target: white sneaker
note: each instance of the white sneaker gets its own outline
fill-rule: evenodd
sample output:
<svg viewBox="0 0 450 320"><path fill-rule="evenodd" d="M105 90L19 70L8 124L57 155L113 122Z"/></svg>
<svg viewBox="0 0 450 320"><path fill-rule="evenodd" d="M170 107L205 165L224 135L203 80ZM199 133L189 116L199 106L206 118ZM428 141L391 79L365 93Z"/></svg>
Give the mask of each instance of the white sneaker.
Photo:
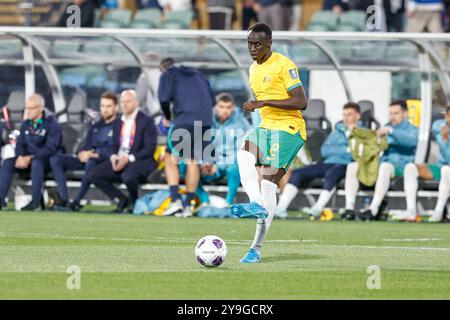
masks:
<svg viewBox="0 0 450 320"><path fill-rule="evenodd" d="M288 213L287 210L279 208L277 208L275 213L275 217L277 218L284 219L288 217Z"/></svg>
<svg viewBox="0 0 450 320"><path fill-rule="evenodd" d="M182 212L179 212L174 215L175 217L180 218L185 218L192 217L193 215L192 209L190 207L186 207Z"/></svg>
<svg viewBox="0 0 450 320"><path fill-rule="evenodd" d="M321 211L316 210L312 208L307 208L303 210L305 211L304 212L309 216L313 218L315 218L320 217L321 213Z"/></svg>
<svg viewBox="0 0 450 320"><path fill-rule="evenodd" d="M394 214L392 218L393 220L404 221L410 221L414 222L417 221L417 213L413 211L405 210L405 211Z"/></svg>
<svg viewBox="0 0 450 320"><path fill-rule="evenodd" d="M433 212L432 216L429 218L428 222L437 223L442 222L443 214L444 213Z"/></svg>
<svg viewBox="0 0 450 320"><path fill-rule="evenodd" d="M171 202L169 206L162 214L164 216L169 216L175 214L175 213L183 211L183 207L184 208L181 200L179 199L174 202Z"/></svg>

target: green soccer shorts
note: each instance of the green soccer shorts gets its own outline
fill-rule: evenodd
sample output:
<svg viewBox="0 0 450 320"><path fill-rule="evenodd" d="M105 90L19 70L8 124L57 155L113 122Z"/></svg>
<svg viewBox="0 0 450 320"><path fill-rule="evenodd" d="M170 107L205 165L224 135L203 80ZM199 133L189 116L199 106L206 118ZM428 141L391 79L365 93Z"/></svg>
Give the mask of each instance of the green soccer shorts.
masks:
<svg viewBox="0 0 450 320"><path fill-rule="evenodd" d="M291 134L285 131L279 130L273 130L259 127L249 132L243 140L251 142L258 147L262 154L261 158L257 160L257 166L268 166L276 168L284 168L286 172L294 160L299 150L301 149L305 142L301 137L299 133L295 134Z"/></svg>

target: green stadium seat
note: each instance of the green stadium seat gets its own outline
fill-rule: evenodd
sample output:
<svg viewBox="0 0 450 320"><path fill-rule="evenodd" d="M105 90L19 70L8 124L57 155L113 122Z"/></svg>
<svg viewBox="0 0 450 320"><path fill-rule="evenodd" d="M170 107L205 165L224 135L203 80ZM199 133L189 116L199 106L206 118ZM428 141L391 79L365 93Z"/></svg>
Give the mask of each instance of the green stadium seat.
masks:
<svg viewBox="0 0 450 320"><path fill-rule="evenodd" d="M22 55L22 45L20 40L16 39L7 39L3 40L4 39L0 40L0 57L18 57Z"/></svg>
<svg viewBox="0 0 450 320"><path fill-rule="evenodd" d="M158 27L161 21L161 11L158 9L145 9L137 11L130 25L130 28L144 29L149 28L154 28Z"/></svg>
<svg viewBox="0 0 450 320"><path fill-rule="evenodd" d="M307 26L307 31L313 31L317 32L324 31L322 32L328 31L332 31L326 25L311 23Z"/></svg>
<svg viewBox="0 0 450 320"><path fill-rule="evenodd" d="M338 22L338 15L334 12L330 10L324 10L322 11L317 11L313 16L307 28L308 31L333 31L336 29Z"/></svg>
<svg viewBox="0 0 450 320"><path fill-rule="evenodd" d="M350 25L338 25L336 29L336 31L343 32L357 32L361 31L360 29L354 26Z"/></svg>
<svg viewBox="0 0 450 320"><path fill-rule="evenodd" d="M95 55L102 54L109 54L111 49L111 42L109 41L90 41L86 43L85 43L83 47L83 52L86 53L90 53Z"/></svg>
<svg viewBox="0 0 450 320"><path fill-rule="evenodd" d="M80 47L80 43L76 41L70 40L55 40L52 45L52 49L51 50L52 54L54 54L60 56L66 56L69 54L77 53L79 51Z"/></svg>
<svg viewBox="0 0 450 320"><path fill-rule="evenodd" d="M189 29L192 22L193 17L193 13L190 9L189 11L174 11L167 14L166 14L164 19L162 23L161 24L161 28L168 29Z"/></svg>
<svg viewBox="0 0 450 320"><path fill-rule="evenodd" d="M121 28L125 26L120 22L115 20L102 20L100 23L100 28Z"/></svg>
<svg viewBox="0 0 450 320"><path fill-rule="evenodd" d="M347 31L364 31L366 27L366 21L367 17L365 12L364 11L354 10L350 10L352 11L345 12L340 15L339 20L339 25L340 31L345 31L341 29L347 27L352 29L354 30L344 30Z"/></svg>
<svg viewBox="0 0 450 320"><path fill-rule="evenodd" d="M104 28L107 27L114 27L119 28L128 27L130 23L132 14L132 11L127 9L114 9L109 11L108 11L100 23L100 27Z"/></svg>

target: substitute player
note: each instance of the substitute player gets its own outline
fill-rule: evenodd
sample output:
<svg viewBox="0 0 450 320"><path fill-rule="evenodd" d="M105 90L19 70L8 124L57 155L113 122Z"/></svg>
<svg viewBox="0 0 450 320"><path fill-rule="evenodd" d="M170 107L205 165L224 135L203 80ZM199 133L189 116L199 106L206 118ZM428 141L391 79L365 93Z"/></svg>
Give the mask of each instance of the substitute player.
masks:
<svg viewBox="0 0 450 320"><path fill-rule="evenodd" d="M232 213L238 217L254 216L258 218L254 240L247 254L241 259L241 263L254 263L260 261L262 247L276 210L276 192L279 181L287 171L299 150L304 145L306 138L306 126L300 110L305 110L307 106L307 99L295 64L288 58L271 50L272 42L272 30L266 23L255 23L248 31L248 46L251 57L255 61L249 68L249 81L256 100L245 102L244 111L254 111L259 108L261 119L260 127L253 130L245 137L243 146L238 152L237 158L242 185L251 202L247 204L238 204L231 206Z"/></svg>

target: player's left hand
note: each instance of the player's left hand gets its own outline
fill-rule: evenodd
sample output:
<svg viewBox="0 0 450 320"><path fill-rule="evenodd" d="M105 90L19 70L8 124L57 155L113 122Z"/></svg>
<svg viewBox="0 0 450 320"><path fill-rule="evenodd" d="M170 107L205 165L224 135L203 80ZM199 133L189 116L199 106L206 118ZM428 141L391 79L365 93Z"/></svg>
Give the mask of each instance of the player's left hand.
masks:
<svg viewBox="0 0 450 320"><path fill-rule="evenodd" d="M251 100L253 101L249 101L245 103L244 103L243 107L244 111L248 111L253 112L255 109L260 108L264 106L264 103L261 101L257 101Z"/></svg>

